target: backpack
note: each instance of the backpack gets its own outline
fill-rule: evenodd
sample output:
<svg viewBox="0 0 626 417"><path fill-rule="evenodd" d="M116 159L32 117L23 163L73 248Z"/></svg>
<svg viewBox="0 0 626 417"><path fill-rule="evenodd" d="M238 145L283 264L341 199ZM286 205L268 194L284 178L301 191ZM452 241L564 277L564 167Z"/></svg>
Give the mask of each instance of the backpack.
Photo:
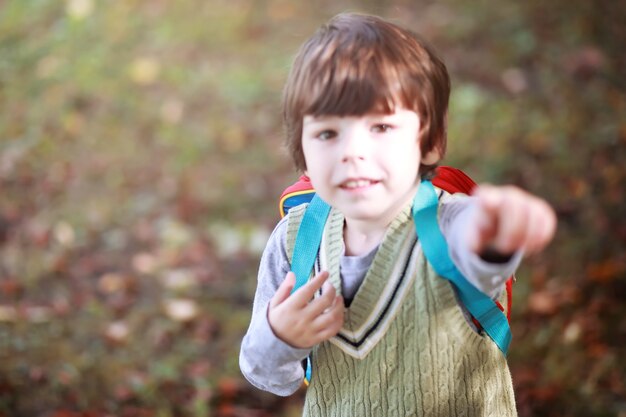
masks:
<svg viewBox="0 0 626 417"><path fill-rule="evenodd" d="M464 278L449 258L447 244L440 231L437 220L438 199L434 186L453 194L458 192L470 194L476 185L474 181L459 169L442 166L436 169L432 180L423 180L414 199L413 214L416 230L425 256L437 274L450 281L456 288L461 300L472 316L472 320L479 330L486 333L506 356L511 337L509 323L511 309L513 276L506 281L507 305L506 314L503 306L478 290ZM281 216L285 216L291 208L305 203L309 203L297 233L292 260L292 270L297 277L292 293L308 281L321 241L322 234L330 206L317 196L307 176L303 175L298 181L284 190L279 201L279 209ZM310 356L305 367L306 375L305 380L310 380Z"/></svg>

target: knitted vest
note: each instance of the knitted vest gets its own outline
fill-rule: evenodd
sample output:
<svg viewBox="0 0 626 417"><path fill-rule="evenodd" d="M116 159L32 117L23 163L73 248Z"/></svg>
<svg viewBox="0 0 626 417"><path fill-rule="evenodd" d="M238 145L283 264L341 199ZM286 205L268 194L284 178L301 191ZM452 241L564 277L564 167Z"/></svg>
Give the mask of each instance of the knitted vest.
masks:
<svg viewBox="0 0 626 417"><path fill-rule="evenodd" d="M312 377L307 392L303 415L319 417L418 416L439 417L462 416L517 416L511 377L505 358L492 340L475 332L466 321L449 282L436 275L426 260L418 244L412 217L408 206L391 224L362 283L345 315L344 325L338 335L314 347L312 354ZM343 215L333 208L326 224L315 270L328 270L333 286L341 293L339 267L343 244ZM296 235L306 204L290 210L287 237L288 256L292 257Z"/></svg>

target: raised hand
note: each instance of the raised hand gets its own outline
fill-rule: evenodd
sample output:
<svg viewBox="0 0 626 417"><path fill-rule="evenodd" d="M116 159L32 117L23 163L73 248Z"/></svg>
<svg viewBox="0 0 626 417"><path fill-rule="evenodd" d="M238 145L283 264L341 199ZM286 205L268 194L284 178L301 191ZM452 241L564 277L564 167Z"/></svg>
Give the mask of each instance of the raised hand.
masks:
<svg viewBox="0 0 626 417"><path fill-rule="evenodd" d="M513 186L498 187L485 185L481 185L473 194L479 199L479 206L470 228L470 248L479 255L489 251L494 251L501 254L511 254L519 250L529 255L539 252L549 243L554 235L556 227L556 216L553 209L543 200Z"/></svg>
<svg viewBox="0 0 626 417"><path fill-rule="evenodd" d="M336 295L335 289L330 282L327 282L328 273L324 271L317 275L291 295L290 293L295 284L295 276L293 272L289 272L271 300L269 305L268 318L270 326L277 337L295 348L309 348L336 335L343 325L344 313L344 306L343 297ZM313 299L315 294L323 286L322 295Z"/></svg>

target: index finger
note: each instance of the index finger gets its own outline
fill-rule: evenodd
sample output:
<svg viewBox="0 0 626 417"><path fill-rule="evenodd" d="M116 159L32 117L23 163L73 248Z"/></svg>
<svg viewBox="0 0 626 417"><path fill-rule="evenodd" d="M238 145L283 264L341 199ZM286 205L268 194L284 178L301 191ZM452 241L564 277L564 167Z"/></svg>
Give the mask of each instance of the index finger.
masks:
<svg viewBox="0 0 626 417"><path fill-rule="evenodd" d="M478 200L480 206L483 210L491 215L497 214L500 210L501 205L503 200L503 195L502 191L495 187L490 185L480 185L474 192L473 194Z"/></svg>
<svg viewBox="0 0 626 417"><path fill-rule="evenodd" d="M310 300L314 297L315 293L319 290L327 279L329 275L328 271L323 271L316 275L304 285L295 291L293 293L291 296L295 301L302 305L308 304Z"/></svg>

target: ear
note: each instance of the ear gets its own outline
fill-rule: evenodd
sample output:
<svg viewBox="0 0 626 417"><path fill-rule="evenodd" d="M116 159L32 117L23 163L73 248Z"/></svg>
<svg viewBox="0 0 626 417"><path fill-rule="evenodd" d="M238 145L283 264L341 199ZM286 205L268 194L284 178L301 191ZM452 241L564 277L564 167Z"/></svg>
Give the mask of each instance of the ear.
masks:
<svg viewBox="0 0 626 417"><path fill-rule="evenodd" d="M423 154L421 160L421 164L426 165L435 165L441 158L440 152L436 149L431 149L427 154Z"/></svg>

